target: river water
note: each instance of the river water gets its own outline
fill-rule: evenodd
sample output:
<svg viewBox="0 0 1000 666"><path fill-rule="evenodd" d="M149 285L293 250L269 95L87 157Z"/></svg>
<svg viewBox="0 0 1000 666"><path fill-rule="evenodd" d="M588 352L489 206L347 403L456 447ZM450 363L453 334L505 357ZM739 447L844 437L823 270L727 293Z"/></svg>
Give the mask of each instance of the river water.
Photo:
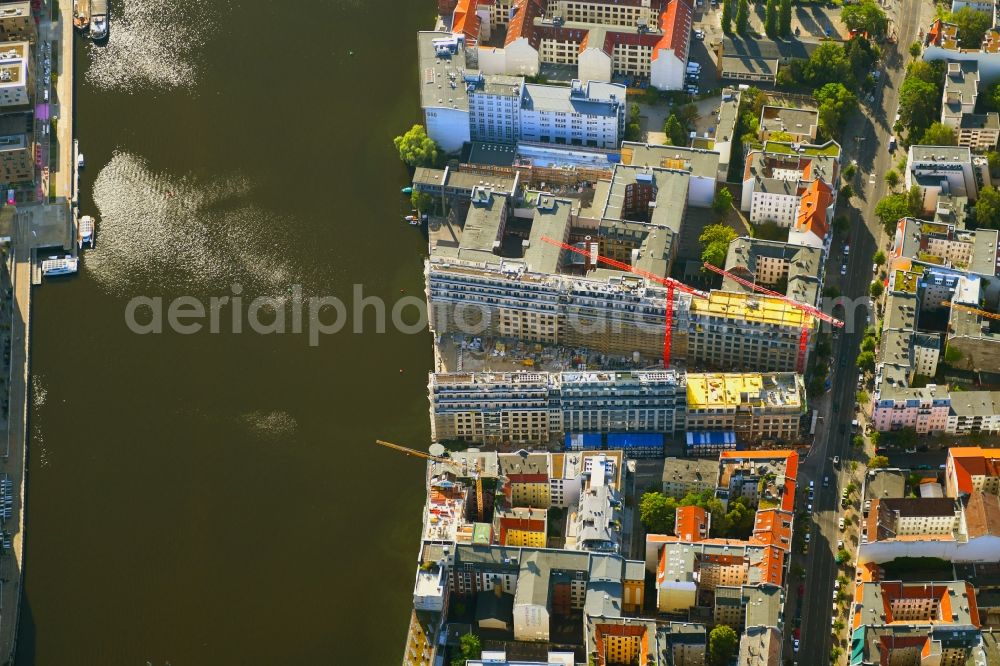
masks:
<svg viewBox="0 0 1000 666"><path fill-rule="evenodd" d="M31 423L25 594L16 663L52 665L397 664L401 657L409 611L422 501L422 463L373 446L376 436L425 449L428 436L426 385L431 358L429 333L377 332L373 310L335 335L325 335L312 347L306 334L235 333L224 314L218 332L136 334L126 324L126 306L134 297L191 297L205 303L213 296L276 296L286 307L294 284L307 296L338 296L351 308L353 284L391 304L404 296L422 297L423 234L400 221L408 206L398 191L407 179L390 139L418 118L414 67L416 30L431 24L435 7L425 0L381 4L357 0L113 0L111 42L104 48L77 42L77 133L88 162L81 181L83 212L98 216L97 248L86 255L80 277L45 284L34 292Z"/></svg>

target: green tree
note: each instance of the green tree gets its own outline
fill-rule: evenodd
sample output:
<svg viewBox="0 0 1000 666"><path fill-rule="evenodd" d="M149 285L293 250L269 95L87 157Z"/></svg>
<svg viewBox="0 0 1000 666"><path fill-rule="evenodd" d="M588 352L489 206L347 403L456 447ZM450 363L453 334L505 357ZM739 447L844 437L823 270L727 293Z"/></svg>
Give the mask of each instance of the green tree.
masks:
<svg viewBox="0 0 1000 666"><path fill-rule="evenodd" d="M630 105L630 110L626 125L625 134L626 141L637 141L641 139L642 133L640 121L640 107L634 103Z"/></svg>
<svg viewBox="0 0 1000 666"><path fill-rule="evenodd" d="M837 551L835 558L836 563L842 565L847 563L851 561L851 556L849 552L843 548ZM843 628L843 625L840 626Z"/></svg>
<svg viewBox="0 0 1000 666"><path fill-rule="evenodd" d="M749 0L737 0L737 9L735 18L736 30L740 35L744 35L748 32L749 28L750 9Z"/></svg>
<svg viewBox="0 0 1000 666"><path fill-rule="evenodd" d="M848 181L852 180L856 173L856 166L853 164L848 164L843 171L843 178Z"/></svg>
<svg viewBox="0 0 1000 666"><path fill-rule="evenodd" d="M393 141L402 161L410 167L434 166L438 158L438 145L428 137L422 125L416 124L403 135L395 137Z"/></svg>
<svg viewBox="0 0 1000 666"><path fill-rule="evenodd" d="M918 185L915 184L910 187L906 194L907 206L910 217L917 217L921 216L924 210L924 206L923 193L921 189Z"/></svg>
<svg viewBox="0 0 1000 666"><path fill-rule="evenodd" d="M875 339L869 337L863 339L861 345L861 351L874 352L877 343Z"/></svg>
<svg viewBox="0 0 1000 666"><path fill-rule="evenodd" d="M721 20L723 32L728 35L732 33L732 6L733 0L723 0L722 13Z"/></svg>
<svg viewBox="0 0 1000 666"><path fill-rule="evenodd" d="M889 169L884 176L885 181L889 186L891 188L895 188L900 181L900 177L898 173L895 169Z"/></svg>
<svg viewBox="0 0 1000 666"><path fill-rule="evenodd" d="M870 294L873 298L879 298L884 292L884 286L881 280L876 280L871 283L869 290Z"/></svg>
<svg viewBox="0 0 1000 666"><path fill-rule="evenodd" d="M666 135L669 145L680 146L687 146L687 132L685 128L678 119L675 114L671 114L664 123L663 131Z"/></svg>
<svg viewBox="0 0 1000 666"><path fill-rule="evenodd" d="M708 661L711 666L728 666L736 654L739 643L739 637L735 631L727 625L723 624L719 624L710 631L708 638L708 649L709 657Z"/></svg>
<svg viewBox="0 0 1000 666"><path fill-rule="evenodd" d="M935 146L957 146L957 137L954 129L939 122L933 122L925 131L920 142L921 145Z"/></svg>
<svg viewBox="0 0 1000 666"><path fill-rule="evenodd" d="M428 211L430 211L434 203L434 199L430 194L421 192L414 190L411 194L411 205L421 213Z"/></svg>
<svg viewBox="0 0 1000 666"><path fill-rule="evenodd" d="M892 194L885 197L876 204L875 213L889 234L893 233L899 220L910 215L910 211L908 198L906 194L901 193L899 194Z"/></svg>
<svg viewBox="0 0 1000 666"><path fill-rule="evenodd" d="M980 190L979 195L974 208L976 222L979 227L1000 228L1000 193L992 185L987 185Z"/></svg>
<svg viewBox="0 0 1000 666"><path fill-rule="evenodd" d="M724 266L729 245L737 236L736 232L728 226L720 224L706 226L699 238L703 248L701 257L703 262L707 262L720 268Z"/></svg>
<svg viewBox="0 0 1000 666"><path fill-rule="evenodd" d="M818 88L828 83L840 83L853 86L854 80L851 65L842 46L837 42L825 41L814 50L809 59L806 69L806 73L809 83Z"/></svg>
<svg viewBox="0 0 1000 666"><path fill-rule="evenodd" d="M979 11L969 6L965 6L957 11L951 13L949 22L956 24L958 28L958 34L961 47L967 49L979 49L986 32L992 25L992 15L988 13Z"/></svg>
<svg viewBox="0 0 1000 666"><path fill-rule="evenodd" d="M791 32L792 4L791 0L780 0L779 15L779 34L784 37L790 36Z"/></svg>
<svg viewBox="0 0 1000 666"><path fill-rule="evenodd" d="M659 534L673 534L677 501L672 497L668 497L659 492L646 492L641 497L639 507L640 519L648 533Z"/></svg>
<svg viewBox="0 0 1000 666"><path fill-rule="evenodd" d="M864 0L860 3L844 6L841 15L841 20L847 29L861 33L868 33L871 39L880 40L887 34L888 20L883 10L872 0Z"/></svg>
<svg viewBox="0 0 1000 666"><path fill-rule="evenodd" d="M464 666L470 660L475 660L481 658L481 643L479 638L471 633L467 633L459 638L459 655L452 659L451 666Z"/></svg>
<svg viewBox="0 0 1000 666"><path fill-rule="evenodd" d="M829 285L823 288L823 296L829 298L836 298L840 296L841 292L839 288L835 285Z"/></svg>
<svg viewBox="0 0 1000 666"><path fill-rule="evenodd" d="M917 41L912 43L909 47L909 52L912 58L917 58L920 56L922 49L920 42Z"/></svg>
<svg viewBox="0 0 1000 666"><path fill-rule="evenodd" d="M994 150L992 151L988 151L986 155L990 171L995 172L1000 171L1000 152Z"/></svg>
<svg viewBox="0 0 1000 666"><path fill-rule="evenodd" d="M857 435L852 438L851 443L853 447L858 448L863 448L864 444L864 439L861 435ZM868 394L864 391L860 391L857 396L859 404L864 404L868 398Z"/></svg>
<svg viewBox="0 0 1000 666"><path fill-rule="evenodd" d="M819 126L826 136L831 137L839 133L848 115L857 108L857 97L841 83L826 83L812 94L818 105L819 119Z"/></svg>
<svg viewBox="0 0 1000 666"><path fill-rule="evenodd" d="M765 11L765 34L772 39L778 36L778 4L777 0L766 0Z"/></svg>
<svg viewBox="0 0 1000 666"><path fill-rule="evenodd" d="M853 188L850 184L846 184L841 187L840 192L840 196L846 200L849 200L854 194Z"/></svg>
<svg viewBox="0 0 1000 666"><path fill-rule="evenodd" d="M868 466L870 468L885 468L889 466L889 460L886 456L882 455L877 455L872 457L869 461Z"/></svg>
<svg viewBox="0 0 1000 666"><path fill-rule="evenodd" d="M874 369L875 363L874 353L865 351L867 352L862 352L857 356L856 363L858 368L864 371L870 371Z"/></svg>
<svg viewBox="0 0 1000 666"><path fill-rule="evenodd" d="M908 130L907 136L912 140L922 136L924 132L939 115L940 89L935 83L928 82L918 77L908 75L900 86L899 107L900 121Z"/></svg>
<svg viewBox="0 0 1000 666"><path fill-rule="evenodd" d="M886 256L883 250L879 249L874 254L872 258L873 262L878 266L884 265L886 261Z"/></svg>
<svg viewBox="0 0 1000 666"><path fill-rule="evenodd" d="M722 185L716 192L713 202L713 208L718 214L723 214L732 207L733 199L732 194L728 188Z"/></svg>

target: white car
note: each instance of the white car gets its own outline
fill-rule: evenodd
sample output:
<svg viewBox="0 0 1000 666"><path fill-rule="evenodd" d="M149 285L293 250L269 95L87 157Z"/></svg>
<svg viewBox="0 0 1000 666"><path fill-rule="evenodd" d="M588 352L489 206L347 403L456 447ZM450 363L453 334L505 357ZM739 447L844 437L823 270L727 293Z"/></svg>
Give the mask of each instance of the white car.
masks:
<svg viewBox="0 0 1000 666"><path fill-rule="evenodd" d="M845 256L849 255L850 250L850 246L846 244L845 244L844 248L843 253Z"/></svg>
<svg viewBox="0 0 1000 666"><path fill-rule="evenodd" d="M876 178L875 173L871 173L869 177L869 181L868 179L869 184L874 185L876 181Z"/></svg>
<svg viewBox="0 0 1000 666"><path fill-rule="evenodd" d="M809 543L811 539L811 535L810 533L806 533L805 536L805 543Z"/></svg>
<svg viewBox="0 0 1000 666"><path fill-rule="evenodd" d="M841 584L839 578L835 580L834 590L839 590Z"/></svg>
<svg viewBox="0 0 1000 666"><path fill-rule="evenodd" d="M839 538L837 546L838 550L844 548L844 542L841 538L840 540ZM839 582L838 580L836 586L835 584L835 589L839 589Z"/></svg>
<svg viewBox="0 0 1000 666"><path fill-rule="evenodd" d="M810 489L814 488L814 482L815 481L811 480L809 482L809 487Z"/></svg>
<svg viewBox="0 0 1000 666"><path fill-rule="evenodd" d="M845 528L845 522L843 517L841 517L838 522L838 526L840 530L844 530Z"/></svg>
<svg viewBox="0 0 1000 666"><path fill-rule="evenodd" d="M835 465L839 465L840 460L839 456L834 456L833 459L833 464Z"/></svg>
<svg viewBox="0 0 1000 666"><path fill-rule="evenodd" d="M800 647L800 643L799 639L793 639L793 650L794 652L798 652Z"/></svg>
<svg viewBox="0 0 1000 666"><path fill-rule="evenodd" d="M695 29L693 32L694 38L697 40L704 40L705 36L705 34L703 30L699 29Z"/></svg>
<svg viewBox="0 0 1000 666"><path fill-rule="evenodd" d="M845 263L843 266L842 264L840 271L840 275L842 276L846 275L847 269L847 267Z"/></svg>

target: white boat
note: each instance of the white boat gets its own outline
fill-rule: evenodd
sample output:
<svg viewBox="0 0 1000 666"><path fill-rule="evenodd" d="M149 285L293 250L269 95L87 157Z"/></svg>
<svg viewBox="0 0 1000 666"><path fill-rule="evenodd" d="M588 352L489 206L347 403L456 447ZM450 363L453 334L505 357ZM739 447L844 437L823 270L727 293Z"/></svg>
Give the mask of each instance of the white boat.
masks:
<svg viewBox="0 0 1000 666"><path fill-rule="evenodd" d="M94 237L95 225L94 218L90 216L83 216L79 219L78 238L78 246L82 249L85 244L93 249L94 246Z"/></svg>
<svg viewBox="0 0 1000 666"><path fill-rule="evenodd" d="M108 30L109 12L107 0L91 0L91 7L90 34L91 39L98 41L108 37Z"/></svg>
<svg viewBox="0 0 1000 666"><path fill-rule="evenodd" d="M78 168L83 168L85 167L85 163L84 154L80 153L79 153L77 157L77 162Z"/></svg>
<svg viewBox="0 0 1000 666"><path fill-rule="evenodd" d="M64 257L52 256L42 261L41 266L43 276L56 276L74 274L78 271L79 259L70 255L65 255Z"/></svg>

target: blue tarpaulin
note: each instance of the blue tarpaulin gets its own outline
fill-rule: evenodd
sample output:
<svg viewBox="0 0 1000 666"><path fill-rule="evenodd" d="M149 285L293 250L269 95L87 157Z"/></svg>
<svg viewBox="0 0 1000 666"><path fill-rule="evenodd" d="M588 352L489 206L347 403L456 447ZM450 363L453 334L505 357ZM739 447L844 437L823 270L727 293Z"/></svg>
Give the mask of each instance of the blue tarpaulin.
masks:
<svg viewBox="0 0 1000 666"><path fill-rule="evenodd" d="M603 448L603 435L600 433L577 433L575 434L567 433L565 437L565 450L598 450Z"/></svg>

